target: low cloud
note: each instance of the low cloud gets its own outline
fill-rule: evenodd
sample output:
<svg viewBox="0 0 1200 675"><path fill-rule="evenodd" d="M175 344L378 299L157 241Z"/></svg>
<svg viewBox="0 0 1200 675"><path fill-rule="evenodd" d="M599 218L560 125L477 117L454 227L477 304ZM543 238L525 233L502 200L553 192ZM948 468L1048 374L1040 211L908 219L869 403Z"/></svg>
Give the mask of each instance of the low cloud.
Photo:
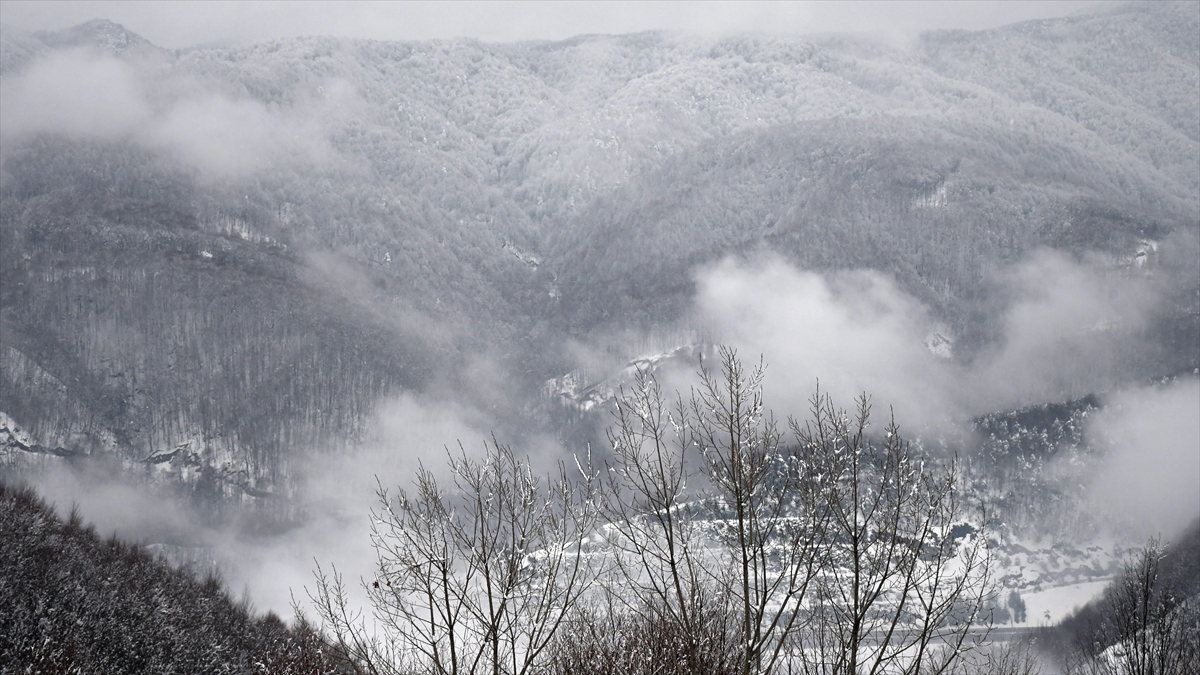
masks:
<svg viewBox="0 0 1200 675"><path fill-rule="evenodd" d="M777 412L805 416L815 381L841 407L849 408L859 393L871 394L877 417L891 407L908 435L963 433L965 422L975 415L1117 390L1104 398L1105 407L1090 418L1085 432L1099 465L1089 478L1094 511L1123 533L1157 531L1170 538L1200 515L1200 379L1191 376L1169 386L1124 390L1144 365L1137 362L1149 351L1143 337L1155 315L1160 293L1144 275L1115 273L1110 263L1076 260L1052 251L1039 251L995 277L997 291L1006 298L998 341L966 363L938 357L925 344L937 327L927 309L880 273L864 271L821 274L799 270L776 258L756 264L728 260L700 274L696 304L699 317L713 323L719 339L738 348L744 360L763 356L768 366L765 385L768 404Z"/></svg>
<svg viewBox="0 0 1200 675"><path fill-rule="evenodd" d="M978 356L968 377L973 386L962 393L978 412L1077 397L1105 389L1130 374L1136 356L1145 351L1140 338L1157 304L1147 279L1106 273L1101 262L1078 262L1058 252L1043 249L1000 275L998 282L1013 298L1004 316L1002 338L996 347Z"/></svg>
<svg viewBox="0 0 1200 675"><path fill-rule="evenodd" d="M319 126L298 116L274 113L261 103L248 100L230 100L213 94L203 97L181 101L160 118L143 142L177 156L206 174L225 177L237 177L248 175L277 163L290 163L296 160L318 162L328 158L332 152Z"/></svg>
<svg viewBox="0 0 1200 675"><path fill-rule="evenodd" d="M1056 0L1052 2L1013 2L1006 0L980 0L970 3L948 3L923 0L883 3L865 1L792 3L753 1L695 2L629 1L550 3L522 0L452 3L305 2L301 3L217 3L188 1L150 3L121 0L94 0L84 3L52 3L6 0L6 19L27 28L63 28L101 15L117 21L166 47L177 48L210 43L245 44L284 37L320 34L384 40L422 40L467 37L488 41L564 39L580 34L625 33L661 30L719 34L739 33L802 34L835 32L910 33L933 29L985 29L1025 20L1062 16L1096 7L1100 0Z"/></svg>
<svg viewBox="0 0 1200 675"><path fill-rule="evenodd" d="M98 58L81 51L69 51L52 55L35 63L27 70L16 76L7 76L0 81L0 141L5 143L40 134L61 134L76 138L116 140L131 136L146 125L152 116L137 76L131 66L112 58Z"/></svg>
<svg viewBox="0 0 1200 675"><path fill-rule="evenodd" d="M923 345L929 320L923 307L880 273L864 271L823 275L799 270L775 258L757 268L728 260L700 276L697 304L704 318L715 325L723 340L739 349L743 358L756 358L761 354L768 364L767 395L774 409L802 413L816 383L840 405L849 406L855 396L869 391L876 401L895 406L900 419L927 421L947 408L951 371Z"/></svg>
<svg viewBox="0 0 1200 675"><path fill-rule="evenodd" d="M293 595L303 608L309 604L304 588L314 589L314 562L328 572L335 567L347 583L352 606L367 608L368 600L358 580L373 578L377 556L371 544L371 513L380 511L376 488L381 486L394 496L400 488L412 494L416 472L421 466L430 471L449 494L453 485L447 461L451 455L482 456L499 422L493 413L450 399L435 399L405 394L380 404L370 437L351 451L310 456L303 466L302 506L305 513L303 525L273 538L226 538L221 544L231 588L247 587L257 607L289 615ZM531 457L531 466L550 474L563 449L542 436L532 436L524 441L518 454Z"/></svg>
<svg viewBox="0 0 1200 675"><path fill-rule="evenodd" d="M82 50L55 53L2 80L0 139L6 146L43 134L62 135L77 139L113 142L128 141L159 152L199 171L201 176L209 179L240 178L275 165L293 165L297 163L326 163L335 157L324 126L338 110L354 110L355 94L346 84L334 80L321 89L321 95L304 99L292 106L269 106L253 99L236 99L206 90L202 84L185 78L169 82L117 59ZM151 90L172 92L167 102L148 95Z"/></svg>
<svg viewBox="0 0 1200 675"><path fill-rule="evenodd" d="M394 495L397 488L411 489L416 469L422 464L446 481L447 448L457 454L459 442L469 455L481 454L488 436L488 416L450 401L427 399L405 394L380 404L368 440L347 451L308 454L297 458L302 497L294 507L302 514L301 525L276 534L242 532L237 522L205 527L203 515L177 501L167 490L152 491L128 475L55 464L26 475L30 483L63 514L77 504L86 521L95 525L101 537L115 533L126 541L200 547L210 550L231 592L238 593L245 589L257 609L290 617L293 597L307 607L304 587L313 588L315 562L327 570L334 566L347 580L353 603L363 608L367 598L358 587L358 578L372 576L376 557L370 541L370 513L378 510L377 487L381 485Z"/></svg>
<svg viewBox="0 0 1200 675"><path fill-rule="evenodd" d="M46 501L56 506L61 515L65 515L72 506L77 506L87 522L95 526L101 537L116 534L127 540L176 544L207 540L207 532L197 525L197 515L175 500L154 494L128 476L120 475L86 466L76 469L64 464L52 463L28 473L26 477Z"/></svg>
<svg viewBox="0 0 1200 675"><path fill-rule="evenodd" d="M397 488L411 489L416 469L422 465L439 475L446 463L447 449L457 454L459 442L469 454L482 451L487 434L467 420L477 415L451 402L425 400L405 394L380 405L371 439L354 450L311 457L304 466L303 509L306 515L302 526L274 538L229 538L221 544L224 558L230 561L228 576L232 588L248 587L256 606L287 616L293 595L303 606L308 604L303 587L313 588L314 561L328 571L333 566L344 575L356 606L366 606L366 597L358 586L358 579L372 577L376 560L370 537L371 510L379 511L376 490L381 485L394 495Z"/></svg>
<svg viewBox="0 0 1200 675"><path fill-rule="evenodd" d="M869 393L877 407L892 406L899 421L909 428L941 425L993 410L1074 398L1113 384L1129 371L1131 354L1137 353L1141 332L1154 308L1153 298L1142 280L1107 274L1099 264L1079 262L1053 251L1040 251L999 275L997 283L1009 298L998 343L966 364L939 356L929 346L931 337L946 330L935 322L930 311L884 275L870 270L820 274L799 270L775 257L756 264L728 260L699 274L696 306L699 319L714 326L721 340L740 349L744 358L763 356L768 365L767 394L776 410L804 412L816 381L840 405L849 407L857 394Z"/></svg>
<svg viewBox="0 0 1200 675"><path fill-rule="evenodd" d="M1163 387L1145 388L1123 392L1110 398L1103 409L1090 421L1086 431L1089 440L1107 449L1109 454L1092 486L1096 508L1139 532L1152 531L1167 537L1174 536L1200 515L1200 379L1192 376Z"/></svg>

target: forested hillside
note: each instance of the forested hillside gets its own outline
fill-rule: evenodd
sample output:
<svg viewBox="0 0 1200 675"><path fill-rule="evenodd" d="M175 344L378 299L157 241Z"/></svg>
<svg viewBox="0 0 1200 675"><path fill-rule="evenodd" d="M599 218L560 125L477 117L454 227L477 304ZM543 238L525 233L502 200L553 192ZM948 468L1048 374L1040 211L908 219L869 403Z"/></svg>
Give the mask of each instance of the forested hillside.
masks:
<svg viewBox="0 0 1200 675"><path fill-rule="evenodd" d="M1123 569L1101 595L1080 608L1044 634L1046 643L1070 672L1086 672L1103 668L1187 673L1200 657L1200 522L1194 522L1174 541L1169 542L1153 539L1126 560Z"/></svg>
<svg viewBox="0 0 1200 675"><path fill-rule="evenodd" d="M696 37L657 33L497 45L465 40L406 43L305 37L236 48L161 49L115 24L99 20L57 33L23 34L5 28L0 44L3 122L0 186L0 437L6 470L19 472L48 463L106 463L139 476L166 477L199 504L237 502L284 517L300 485L296 467L305 452L334 453L363 439L381 402L404 393L437 393L489 412L491 424L516 437L545 426L542 382L579 367L573 345L610 342L618 335L708 331L690 310L699 271L732 255L749 261L770 254L805 270L872 269L891 277L952 334L961 363L1002 341L1007 292L996 280L1000 271L1046 246L1097 266L1110 276L1144 278L1159 299L1147 324L1130 327L1149 347L1104 374L1116 383L1186 372L1197 366L1200 335L1200 27L1193 3L1134 3L1075 17L1025 23L989 31L927 33L910 49L850 38Z"/></svg>
<svg viewBox="0 0 1200 675"><path fill-rule="evenodd" d="M76 512L64 521L31 490L0 483L0 533L5 543L0 555L0 667L0 673L270 673L295 675L340 672L326 644L307 626L289 628L275 615L257 618L248 606L232 601L216 576L200 581L185 570L174 569L138 547L115 539L101 540Z"/></svg>

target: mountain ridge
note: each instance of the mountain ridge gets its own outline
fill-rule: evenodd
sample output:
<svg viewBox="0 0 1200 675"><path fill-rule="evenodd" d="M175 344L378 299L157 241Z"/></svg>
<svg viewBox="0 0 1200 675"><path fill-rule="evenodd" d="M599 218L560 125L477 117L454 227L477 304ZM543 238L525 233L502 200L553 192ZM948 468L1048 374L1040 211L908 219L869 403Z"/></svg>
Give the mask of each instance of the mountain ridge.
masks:
<svg viewBox="0 0 1200 675"><path fill-rule="evenodd" d="M407 393L449 392L493 414L500 431L521 438L546 418L537 409L542 383L574 368L571 344L605 341L608 334L688 330L696 275L725 257L779 256L796 267L821 271L868 268L890 275L954 333L955 358L966 360L1000 340L1004 295L990 279L1041 247L1104 257L1115 275L1126 274L1140 249L1155 246L1154 281L1172 301L1156 320L1155 349L1137 368L1170 373L1197 363L1200 314L1189 247L1200 225L1200 120L1196 21L1186 4L1136 5L1082 16L1036 21L985 31L924 34L913 50L864 46L851 38L697 37L651 33L497 45L462 39L413 43L299 37L234 48L161 50L111 22L91 22L62 32L0 37L0 75L7 105L0 198L3 217L3 409L42 446L113 453L134 462L195 442L208 470L250 476L243 487L215 487L212 499L257 500L249 494L295 494L294 456L310 450L332 452L366 435L380 401ZM45 102L113 115L99 130L55 121ZM69 74L82 68L105 78L102 98L124 101L122 109L101 108ZM495 392L474 383L481 360L507 374Z"/></svg>

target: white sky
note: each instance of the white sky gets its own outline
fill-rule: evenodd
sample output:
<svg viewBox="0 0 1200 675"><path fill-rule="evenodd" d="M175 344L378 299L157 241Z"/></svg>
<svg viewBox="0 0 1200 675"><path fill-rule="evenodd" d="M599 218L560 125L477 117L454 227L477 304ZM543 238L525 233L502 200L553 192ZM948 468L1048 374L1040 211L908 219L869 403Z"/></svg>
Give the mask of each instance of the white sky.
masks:
<svg viewBox="0 0 1200 675"><path fill-rule="evenodd" d="M0 4L0 23L24 30L61 29L95 18L109 18L163 47L178 48L203 44L242 45L275 38L303 35L330 35L393 40L471 37L495 43L528 39L561 39L585 33L624 33L661 29L707 34L749 32L804 34L826 32L862 32L901 38L925 29L948 28L983 29L1023 20L1072 14L1103 4L1097 0L940 2L936 1L766 2L701 2L693 0L670 2L541 2L519 1L491 2L293 2L167 1L89 0L85 1L3 0Z"/></svg>

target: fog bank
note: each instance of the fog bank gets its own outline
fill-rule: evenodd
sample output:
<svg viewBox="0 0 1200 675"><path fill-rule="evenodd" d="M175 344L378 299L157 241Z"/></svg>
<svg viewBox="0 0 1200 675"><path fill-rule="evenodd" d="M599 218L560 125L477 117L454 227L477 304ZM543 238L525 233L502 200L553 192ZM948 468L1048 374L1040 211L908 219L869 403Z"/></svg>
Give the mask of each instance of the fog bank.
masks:
<svg viewBox="0 0 1200 675"><path fill-rule="evenodd" d="M880 272L864 270L821 274L800 270L775 257L755 263L730 259L701 272L697 278L696 316L714 327L721 340L739 348L744 358L763 357L768 365L767 395L776 411L803 412L816 383L840 405L849 407L856 396L866 392L881 409L893 408L900 423L910 428L941 427L982 413L1074 398L1111 386L1128 370L1156 301L1143 277L1113 274L1111 263L1075 260L1057 252L1044 249L997 275L998 292L1007 298L1000 339L966 364L950 357L953 334L934 320L931 311Z"/></svg>
<svg viewBox="0 0 1200 675"><path fill-rule="evenodd" d="M1095 507L1112 518L1140 532L1156 533L1166 538L1174 536L1200 515L1200 379L1193 375L1164 386L1140 388L1122 392L1108 399L1105 406L1091 421L1087 429L1088 438L1111 453L1093 483Z"/></svg>

